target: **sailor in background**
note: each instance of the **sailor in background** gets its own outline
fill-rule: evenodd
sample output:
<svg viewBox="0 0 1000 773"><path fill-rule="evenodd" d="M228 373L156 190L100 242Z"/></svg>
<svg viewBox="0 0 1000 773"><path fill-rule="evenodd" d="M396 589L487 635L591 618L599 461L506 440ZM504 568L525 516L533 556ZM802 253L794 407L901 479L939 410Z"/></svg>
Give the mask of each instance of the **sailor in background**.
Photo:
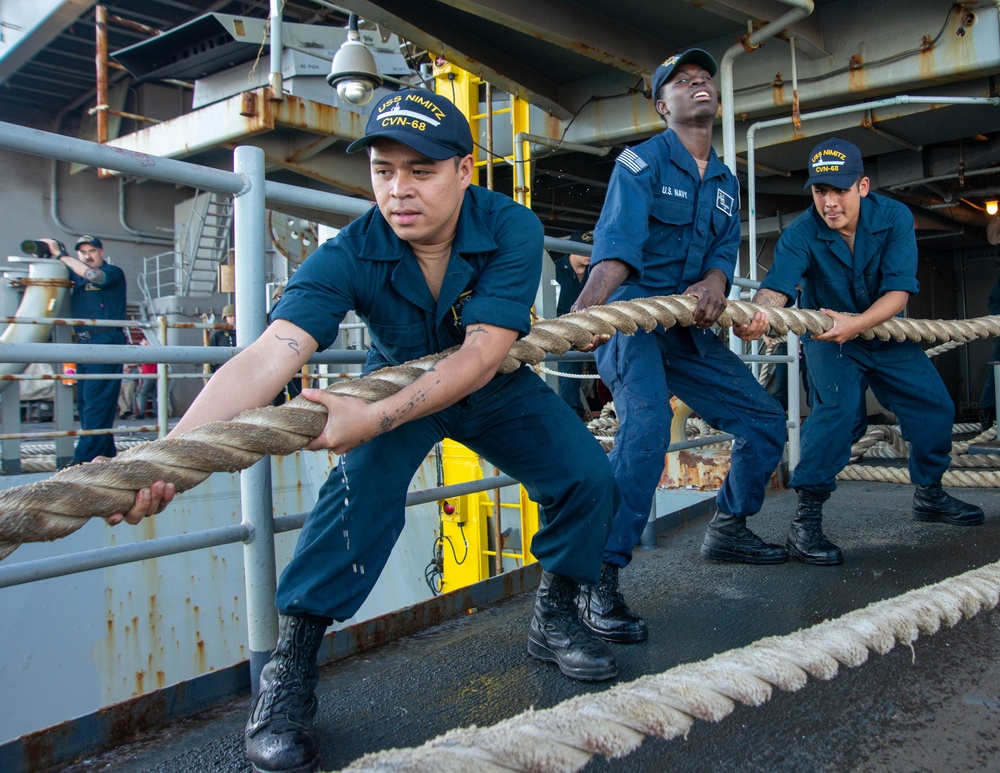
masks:
<svg viewBox="0 0 1000 773"><path fill-rule="evenodd" d="M101 238L83 234L75 244L76 257L63 252L59 241L44 238L52 253L69 268L74 286L71 293L71 313L76 319L125 320L127 315L126 300L126 278L122 269L107 262ZM116 418L121 381L116 379L79 379L77 385L77 407L82 430L111 429ZM115 457L116 449L113 434L82 435L76 443L72 464L88 463L99 456ZM122 328L75 325L77 343L97 345L125 345L126 337ZM77 374L122 374L122 363L105 364L78 363Z"/></svg>
<svg viewBox="0 0 1000 773"><path fill-rule="evenodd" d="M553 254L557 282L559 286L559 294L556 306L558 316L570 313L589 275L590 256L569 252L561 255ZM563 400L582 418L586 418L589 413L589 406L585 405L581 397L582 387L586 382L578 378L562 377L558 379L558 391ZM593 372L593 366L589 363L573 361L562 361L557 364L559 372L574 376ZM576 231L565 240L571 243L593 244L593 231Z"/></svg>

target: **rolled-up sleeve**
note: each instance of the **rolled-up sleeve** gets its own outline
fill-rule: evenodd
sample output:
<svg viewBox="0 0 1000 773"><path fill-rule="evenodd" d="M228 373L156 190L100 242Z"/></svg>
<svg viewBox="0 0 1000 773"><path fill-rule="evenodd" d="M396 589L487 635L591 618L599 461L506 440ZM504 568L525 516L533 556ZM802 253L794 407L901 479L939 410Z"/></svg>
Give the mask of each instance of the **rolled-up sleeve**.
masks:
<svg viewBox="0 0 1000 773"><path fill-rule="evenodd" d="M791 298L796 298L797 288L807 270L811 248L806 238L794 228L783 232L775 247L773 265L761 284L761 289L775 290Z"/></svg>
<svg viewBox="0 0 1000 773"><path fill-rule="evenodd" d="M535 298L541 274L544 232L540 221L531 211L516 204L501 211L494 233L498 248L490 256L472 291L472 296L462 310L462 322L467 328L470 324L483 323L527 334L530 328L530 310Z"/></svg>
<svg viewBox="0 0 1000 773"><path fill-rule="evenodd" d="M271 312L271 320L284 319L300 327L318 342L320 352L333 344L339 333L339 325L348 311L356 308L352 263L350 257L335 239L322 245L305 260L290 280L281 298Z"/></svg>
<svg viewBox="0 0 1000 773"><path fill-rule="evenodd" d="M124 272L121 268L105 262L101 269L103 276L99 282L89 278L85 279L83 283L90 283L102 288L110 288L126 279Z"/></svg>

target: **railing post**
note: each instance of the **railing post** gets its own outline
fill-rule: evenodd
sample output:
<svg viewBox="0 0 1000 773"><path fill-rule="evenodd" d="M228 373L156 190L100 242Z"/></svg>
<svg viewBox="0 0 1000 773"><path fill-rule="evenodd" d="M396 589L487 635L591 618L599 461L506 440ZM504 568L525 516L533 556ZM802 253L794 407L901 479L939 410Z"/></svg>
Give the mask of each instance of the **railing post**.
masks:
<svg viewBox="0 0 1000 773"><path fill-rule="evenodd" d="M266 456L241 473L241 505L243 522L250 528L250 536L244 547L246 597L252 692L256 696L260 672L269 659L278 638L277 615L274 606L276 587L270 457ZM257 147L239 146L234 152L234 171L244 177L244 188L234 195L235 258L236 266L236 328L238 341L245 346L263 334L265 323L265 236L264 151Z"/></svg>
<svg viewBox="0 0 1000 773"><path fill-rule="evenodd" d="M800 392L801 386L801 368L799 348L799 336L791 331L787 334L787 354L793 355L793 360L787 365L788 371L788 394L787 401L789 418L793 423L788 432L788 466L789 474L795 469L801 458L801 428L802 424Z"/></svg>
<svg viewBox="0 0 1000 773"><path fill-rule="evenodd" d="M5 434L15 434L21 432L21 423L20 419L21 407L19 382L8 384L6 389L0 392L0 426ZM0 450L3 454L0 458L0 469L7 475L15 475L21 473L21 444L19 439L0 440Z"/></svg>
<svg viewBox="0 0 1000 773"><path fill-rule="evenodd" d="M170 410L168 374L168 365L163 362L157 362L157 412L158 434L159 439L165 438L168 432L168 419ZM161 346L169 346L169 329L167 317L162 315L158 317L159 335Z"/></svg>
<svg viewBox="0 0 1000 773"><path fill-rule="evenodd" d="M75 392L74 387L61 380L56 380L53 404L53 422L55 431L66 431L74 428L74 414ZM71 437L56 437L55 445L56 468L61 469L73 460L75 447L75 439ZM55 343L72 343L72 327L60 325L53 328L53 339ZM58 373L62 373L62 363L54 363L54 370Z"/></svg>

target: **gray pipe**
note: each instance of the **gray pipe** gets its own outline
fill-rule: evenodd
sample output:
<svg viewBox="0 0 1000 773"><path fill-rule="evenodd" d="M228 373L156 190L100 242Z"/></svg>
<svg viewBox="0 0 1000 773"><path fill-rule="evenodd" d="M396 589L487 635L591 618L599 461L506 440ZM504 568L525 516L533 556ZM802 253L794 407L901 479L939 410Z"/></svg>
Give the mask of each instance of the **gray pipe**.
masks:
<svg viewBox="0 0 1000 773"><path fill-rule="evenodd" d="M244 556L249 652L252 693L256 696L260 673L268 661L278 638L278 625L274 602L276 590L276 572L270 456L264 456L240 474L240 484L243 522L254 536L244 543ZM238 146L234 155L234 168L245 181L241 191L234 199L235 260L238 264L236 294L238 299L236 320L237 340L247 342L257 340L264 331L266 317L265 300L265 155L262 149L250 146Z"/></svg>
<svg viewBox="0 0 1000 773"><path fill-rule="evenodd" d="M269 84L271 91L271 99L275 101L283 101L282 54L283 50L282 35L282 19L281 8L284 0L270 0L270 63Z"/></svg>
<svg viewBox="0 0 1000 773"><path fill-rule="evenodd" d="M736 158L733 65L736 58L747 50L744 45L755 47L813 12L814 8L813 0L778 0L782 3L796 7L749 35L726 51L723 57L720 69L720 86L722 98L722 116L724 161L735 177L737 171L737 162ZM730 350L737 354L742 352L742 341L729 331L728 337ZM749 261L752 272L755 265L755 249L749 249ZM730 299L739 299L739 291L734 283L730 290ZM738 257L733 276L739 276L741 270ZM753 173L752 166L750 172L751 177Z"/></svg>
<svg viewBox="0 0 1000 773"><path fill-rule="evenodd" d="M742 43L737 43L728 49L724 54L720 68L720 86L722 102L723 149L725 162L734 175L736 174L736 161L733 65L736 58L747 50ZM813 0L778 0L794 8L745 38L747 45L755 47L812 13L814 9Z"/></svg>
<svg viewBox="0 0 1000 773"><path fill-rule="evenodd" d="M144 232L134 228L127 223L126 216L126 208L125 199L127 182L125 176L119 176L119 205L118 209L119 223L126 232L135 236L139 237L146 242L157 243L172 245L174 241L169 237L149 232ZM118 240L117 237L107 235L99 237Z"/></svg>

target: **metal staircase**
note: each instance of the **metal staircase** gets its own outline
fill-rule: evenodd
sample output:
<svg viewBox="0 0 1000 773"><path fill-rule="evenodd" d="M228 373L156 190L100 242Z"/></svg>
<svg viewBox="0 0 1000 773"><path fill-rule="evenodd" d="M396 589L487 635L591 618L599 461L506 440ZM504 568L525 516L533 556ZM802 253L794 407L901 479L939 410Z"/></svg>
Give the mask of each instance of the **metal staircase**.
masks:
<svg viewBox="0 0 1000 773"><path fill-rule="evenodd" d="M204 297L212 295L215 291L218 279L218 266L228 257L232 227L233 206L231 197L214 193L200 193L196 195L187 231L187 236L181 256L182 272L180 294L189 297Z"/></svg>

